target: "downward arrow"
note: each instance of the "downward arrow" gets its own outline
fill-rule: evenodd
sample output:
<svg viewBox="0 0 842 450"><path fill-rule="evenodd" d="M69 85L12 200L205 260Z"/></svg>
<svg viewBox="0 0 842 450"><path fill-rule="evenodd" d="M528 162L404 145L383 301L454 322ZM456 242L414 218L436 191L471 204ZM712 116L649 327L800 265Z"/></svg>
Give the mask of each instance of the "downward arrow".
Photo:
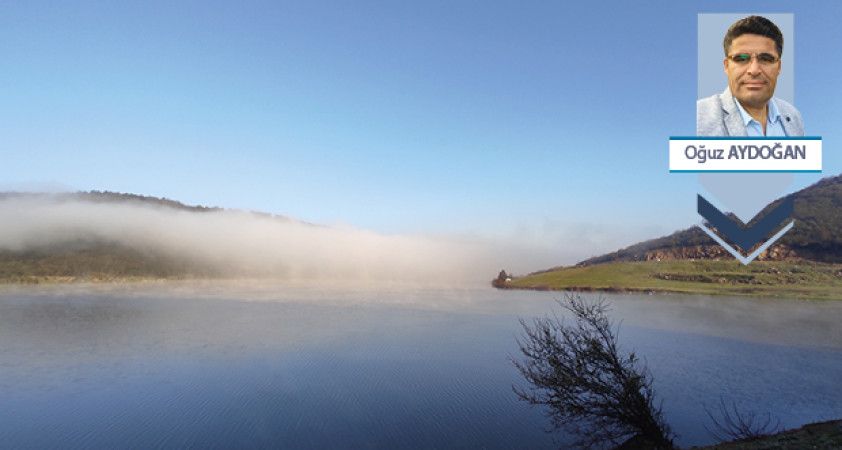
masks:
<svg viewBox="0 0 842 450"><path fill-rule="evenodd" d="M744 265L747 265L773 244L794 226L794 221L792 221L771 238L753 252L747 256L744 256L715 233L706 227L704 223L699 225L701 229L724 248Z"/></svg>
<svg viewBox="0 0 842 450"><path fill-rule="evenodd" d="M703 197L698 194L698 213L707 220L709 224L717 229L720 235L727 238L738 245L747 252L755 245L761 242L787 218L793 214L793 197L786 197L782 203L771 211L762 219L749 228L738 219L732 219L721 212Z"/></svg>

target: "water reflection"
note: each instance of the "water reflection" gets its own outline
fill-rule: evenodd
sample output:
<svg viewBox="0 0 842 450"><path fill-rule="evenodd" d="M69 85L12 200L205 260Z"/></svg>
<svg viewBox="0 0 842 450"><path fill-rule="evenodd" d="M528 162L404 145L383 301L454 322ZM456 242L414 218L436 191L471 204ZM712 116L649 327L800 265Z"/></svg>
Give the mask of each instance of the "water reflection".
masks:
<svg viewBox="0 0 842 450"><path fill-rule="evenodd" d="M518 317L537 317L551 310L558 293L499 291L488 288L436 288L400 285L371 286L232 283L209 282L98 286L2 287L0 293L0 440L11 447L92 446L154 446L421 447L553 448L559 444L543 431L547 423L541 412L519 401L510 388L520 377L507 358L517 353ZM785 427L841 416L842 394L834 383L842 373L842 303L787 302L777 300L617 295L608 297L613 306L612 316L622 321L622 342L645 356L664 402L664 414L685 447L713 441L703 426L706 417L699 405L724 396L777 414Z"/></svg>

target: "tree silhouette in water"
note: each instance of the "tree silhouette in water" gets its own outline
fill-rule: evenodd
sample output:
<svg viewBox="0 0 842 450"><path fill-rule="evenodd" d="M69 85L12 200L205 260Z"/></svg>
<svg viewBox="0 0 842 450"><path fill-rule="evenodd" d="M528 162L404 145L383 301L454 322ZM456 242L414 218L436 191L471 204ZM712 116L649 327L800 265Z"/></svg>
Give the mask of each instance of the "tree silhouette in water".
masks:
<svg viewBox="0 0 842 450"><path fill-rule="evenodd" d="M663 419L661 405L656 406L651 374L633 352L624 355L618 347L617 326L607 318L608 307L604 300L586 301L578 296L568 296L559 304L573 316L567 320L554 316L534 319L531 323L521 319L523 334L518 340L523 359L512 362L529 383L527 388L514 387L516 395L533 405L546 405L554 426L578 437L574 445L584 448L601 448L618 446L622 448L674 449L674 435Z"/></svg>

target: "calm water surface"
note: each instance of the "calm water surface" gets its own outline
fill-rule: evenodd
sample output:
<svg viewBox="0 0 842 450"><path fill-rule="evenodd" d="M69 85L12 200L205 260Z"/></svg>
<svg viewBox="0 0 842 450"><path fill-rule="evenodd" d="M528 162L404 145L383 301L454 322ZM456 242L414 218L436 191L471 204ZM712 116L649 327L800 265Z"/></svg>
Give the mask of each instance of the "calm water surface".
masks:
<svg viewBox="0 0 842 450"><path fill-rule="evenodd" d="M237 283L156 283L132 286L7 287L0 289L0 447L250 447L385 448L448 447L531 448L554 447L564 444L564 436L545 432L549 424L541 409L519 402L510 388L521 382L508 357L517 355L518 317L531 318L557 310L554 293L388 286L337 286L294 284ZM842 303L712 297L611 295L612 316L621 322L620 343L644 356L654 376L656 390L682 446L710 443L703 405L715 406L721 396L736 401L741 408L774 413L786 427L842 416Z"/></svg>

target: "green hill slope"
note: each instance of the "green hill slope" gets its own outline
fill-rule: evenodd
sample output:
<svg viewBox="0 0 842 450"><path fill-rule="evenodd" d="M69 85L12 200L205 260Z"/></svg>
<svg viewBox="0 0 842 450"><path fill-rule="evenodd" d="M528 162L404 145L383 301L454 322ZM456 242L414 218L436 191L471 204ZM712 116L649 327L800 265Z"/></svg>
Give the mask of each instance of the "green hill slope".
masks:
<svg viewBox="0 0 842 450"><path fill-rule="evenodd" d="M825 262L842 263L842 175L824 179L813 185L775 201L766 207L751 223L761 219L771 209L775 207L786 198L790 197L794 198L794 211L793 218L797 225L758 259L763 260L793 260L800 259ZM589 265L617 261L638 261L676 259L727 259L731 256L696 226L666 236L638 243L617 251L582 261L578 265Z"/></svg>
<svg viewBox="0 0 842 450"><path fill-rule="evenodd" d="M793 194L795 227L750 265L744 267L696 226L666 236L638 243L617 251L585 260L571 267L558 267L507 280L505 276L498 277L492 284L500 288L553 290L587 290L745 295L755 295L798 298L842 299L842 175L824 179ZM754 220L759 220L787 196L768 205Z"/></svg>
<svg viewBox="0 0 842 450"><path fill-rule="evenodd" d="M67 239L49 243L32 242L7 248L0 247L0 283L27 283L83 281L93 281L221 277L226 275L219 268L198 257L128 245L93 234L68 233ZM68 203L79 204L111 204L121 206L134 206L190 214L203 214L225 211L221 208L187 205L170 199L111 192L92 191L86 192L51 194L31 193L0 193L0 202L21 202L49 207ZM285 217L253 212L242 213L282 221L292 221ZM73 225L67 224L71 231Z"/></svg>

